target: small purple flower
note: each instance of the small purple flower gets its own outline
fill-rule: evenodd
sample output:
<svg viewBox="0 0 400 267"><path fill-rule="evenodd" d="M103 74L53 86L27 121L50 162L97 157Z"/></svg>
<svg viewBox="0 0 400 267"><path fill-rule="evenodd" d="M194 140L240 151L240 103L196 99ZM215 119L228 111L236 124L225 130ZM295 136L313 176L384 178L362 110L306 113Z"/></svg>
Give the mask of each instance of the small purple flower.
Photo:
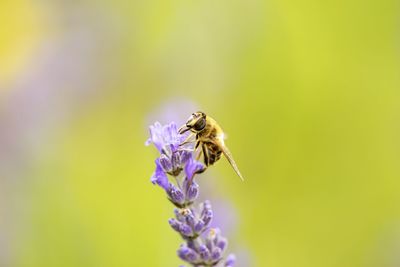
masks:
<svg viewBox="0 0 400 267"><path fill-rule="evenodd" d="M204 229L205 230L206 228L204 223L200 218L199 221L195 224L194 229L194 231L198 234L202 233Z"/></svg>
<svg viewBox="0 0 400 267"><path fill-rule="evenodd" d="M173 218L172 217L169 221L169 223L174 230L178 232L180 232L180 228L181 222L180 222Z"/></svg>
<svg viewBox="0 0 400 267"><path fill-rule="evenodd" d="M192 165L197 165L193 162L192 153L193 147L188 145L180 147L180 145L188 136L179 134L176 124L174 122L164 126L157 122L154 125L150 126L150 137L145 144L149 146L152 142L160 153L160 157L156 161L156 170L151 179L152 182L157 184L166 190L167 184L164 183L166 177L161 176L161 172L174 176L178 176L188 164L190 169ZM157 181L162 178L162 182ZM186 163L190 161L187 165Z"/></svg>
<svg viewBox="0 0 400 267"><path fill-rule="evenodd" d="M228 255L228 256L225 263L225 267L233 267L236 261L236 258L234 254L232 254Z"/></svg>
<svg viewBox="0 0 400 267"><path fill-rule="evenodd" d="M195 264L199 263L200 257L196 251L184 245L182 245L180 249L177 252L178 256L183 260L193 264Z"/></svg>
<svg viewBox="0 0 400 267"><path fill-rule="evenodd" d="M199 185L195 182L186 178L183 183L183 186L186 190L186 199L188 202L192 202L196 199L197 199L199 192Z"/></svg>
<svg viewBox="0 0 400 267"><path fill-rule="evenodd" d="M204 262L208 262L210 260L211 256L209 249L203 244L201 245L200 245L199 249L199 253L201 257Z"/></svg>
<svg viewBox="0 0 400 267"><path fill-rule="evenodd" d="M186 177L191 181L196 173L202 172L204 169L204 165L197 161L192 158L194 157L190 157L188 160L186 165L185 168Z"/></svg>
<svg viewBox="0 0 400 267"><path fill-rule="evenodd" d="M169 183L168 178L160 163L160 159L159 158L155 160L156 165L156 169L151 178L151 182L154 184L157 184L165 190L168 190L169 188Z"/></svg>
<svg viewBox="0 0 400 267"><path fill-rule="evenodd" d="M223 252L227 246L228 242L226 238L220 237L222 238L218 238L220 239L216 241L216 246L220 248Z"/></svg>
<svg viewBox="0 0 400 267"><path fill-rule="evenodd" d="M189 238L194 236L193 230L192 229L189 225L185 224L181 224L179 230L179 231L184 237L188 237Z"/></svg>
<svg viewBox="0 0 400 267"><path fill-rule="evenodd" d="M174 185L171 183L170 182L168 189L166 189L169 197L172 202L178 205L183 205L184 201L185 201L185 197L182 191Z"/></svg>
<svg viewBox="0 0 400 267"><path fill-rule="evenodd" d="M195 222L196 220L192 212L189 210L186 215L186 221L188 225L192 228L194 228Z"/></svg>
<svg viewBox="0 0 400 267"><path fill-rule="evenodd" d="M163 126L158 122L155 123L155 124L149 127L150 129L150 138L146 141L146 145L150 145L152 142L161 153L164 150L166 146L171 145L173 145L176 149L179 144L183 142L185 138L185 136L179 134L177 128L176 124L172 122L172 123Z"/></svg>
<svg viewBox="0 0 400 267"><path fill-rule="evenodd" d="M207 201L205 201L202 206L203 206L203 208L201 214L201 218L205 225L208 226L209 226L212 220L213 216L213 211L212 211L210 203Z"/></svg>

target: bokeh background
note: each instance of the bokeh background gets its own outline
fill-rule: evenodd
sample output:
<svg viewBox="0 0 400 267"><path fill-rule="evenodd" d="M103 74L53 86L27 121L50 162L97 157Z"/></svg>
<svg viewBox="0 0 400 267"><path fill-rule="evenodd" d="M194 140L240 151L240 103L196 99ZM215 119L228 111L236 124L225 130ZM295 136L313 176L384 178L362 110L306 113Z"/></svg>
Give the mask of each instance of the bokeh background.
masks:
<svg viewBox="0 0 400 267"><path fill-rule="evenodd" d="M219 215L226 220L222 231L230 238L230 250L239 256L239 267L397 267L400 263L400 8L397 0L304 1L282 0L211 1L47 0L1 0L0 9L0 267L178 266L180 262L175 253L181 241L166 222L173 212L162 191L149 182L157 153L153 147L144 147L148 125L156 120L166 123L173 115L180 124L196 107L217 118L229 137L227 141L246 180L241 182L224 159L209 170L202 180L203 196L212 198Z"/></svg>

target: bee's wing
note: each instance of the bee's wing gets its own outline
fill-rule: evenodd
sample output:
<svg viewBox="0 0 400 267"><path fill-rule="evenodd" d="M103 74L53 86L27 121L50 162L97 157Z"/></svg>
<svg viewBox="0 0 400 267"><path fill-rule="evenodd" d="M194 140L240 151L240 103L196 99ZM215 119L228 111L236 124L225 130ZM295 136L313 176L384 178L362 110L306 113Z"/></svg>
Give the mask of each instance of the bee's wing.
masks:
<svg viewBox="0 0 400 267"><path fill-rule="evenodd" d="M242 181L244 181L244 179L237 166L230 151L225 145L223 141L219 140L219 146L221 149L223 153L235 171Z"/></svg>

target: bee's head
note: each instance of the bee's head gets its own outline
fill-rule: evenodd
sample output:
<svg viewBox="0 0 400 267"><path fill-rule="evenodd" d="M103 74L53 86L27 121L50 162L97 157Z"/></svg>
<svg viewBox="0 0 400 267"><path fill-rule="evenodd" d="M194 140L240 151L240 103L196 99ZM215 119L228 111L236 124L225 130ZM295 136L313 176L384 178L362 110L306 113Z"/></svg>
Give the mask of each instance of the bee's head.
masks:
<svg viewBox="0 0 400 267"><path fill-rule="evenodd" d="M198 112L193 113L188 119L185 125L183 126L179 129L179 133L181 134L189 130L193 131L194 132L199 132L203 130L205 128L206 124L206 114L202 112L198 111Z"/></svg>

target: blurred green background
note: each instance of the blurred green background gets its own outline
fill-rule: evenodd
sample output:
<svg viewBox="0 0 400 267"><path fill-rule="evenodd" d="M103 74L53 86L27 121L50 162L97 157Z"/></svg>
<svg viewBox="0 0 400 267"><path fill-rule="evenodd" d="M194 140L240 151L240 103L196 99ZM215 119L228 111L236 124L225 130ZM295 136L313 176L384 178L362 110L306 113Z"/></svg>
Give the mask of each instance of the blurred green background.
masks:
<svg viewBox="0 0 400 267"><path fill-rule="evenodd" d="M0 267L122 266L177 266L181 263L175 252L181 242L166 221L172 214L172 207L160 189L151 185L149 178L154 169L155 149L144 146L148 125L171 109L184 119L193 111L179 110L179 106L200 108L218 121L230 137L227 142L246 180L241 182L223 159L204 176L202 194L210 194L233 207L234 229L229 232L230 250L239 256L239 267L400 267L400 55L399 2L394 0L306 1L275 0L217 1L132 1L2 0L0 7Z"/></svg>

